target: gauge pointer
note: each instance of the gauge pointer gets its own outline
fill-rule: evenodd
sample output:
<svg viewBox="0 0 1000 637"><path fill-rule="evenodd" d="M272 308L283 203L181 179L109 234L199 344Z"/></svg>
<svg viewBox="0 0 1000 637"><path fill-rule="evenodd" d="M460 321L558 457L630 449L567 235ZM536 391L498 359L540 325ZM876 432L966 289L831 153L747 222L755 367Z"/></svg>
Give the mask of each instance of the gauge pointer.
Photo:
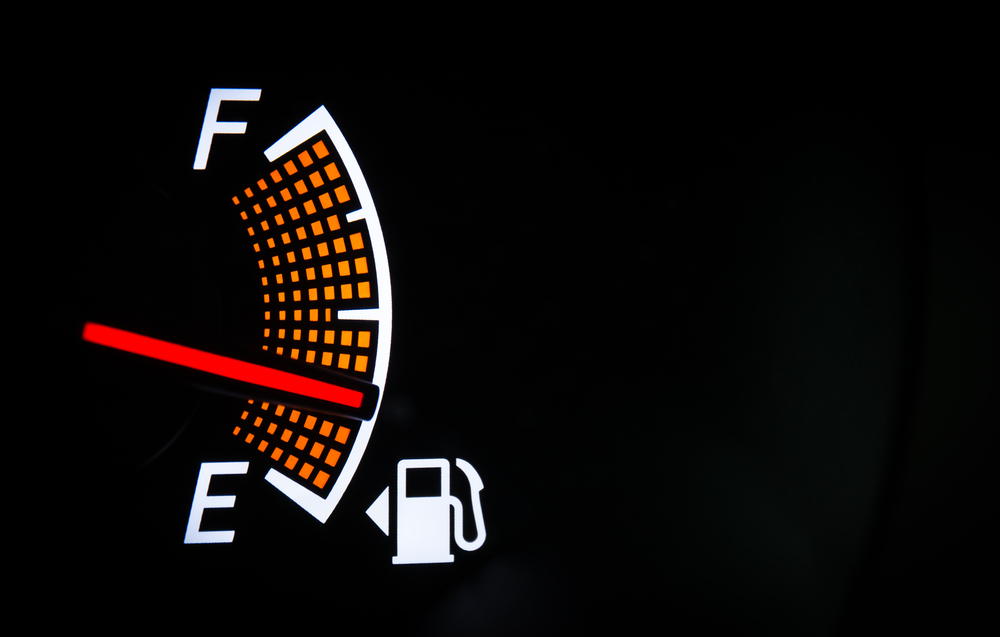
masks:
<svg viewBox="0 0 1000 637"><path fill-rule="evenodd" d="M276 392L282 397L313 399L306 406L322 405L322 410L366 419L371 417L377 397L378 387L355 379L350 379L350 384L358 385L361 389L354 389L293 373L172 343L135 333L90 322L84 324L82 336L84 341L170 363L241 383L245 383Z"/></svg>

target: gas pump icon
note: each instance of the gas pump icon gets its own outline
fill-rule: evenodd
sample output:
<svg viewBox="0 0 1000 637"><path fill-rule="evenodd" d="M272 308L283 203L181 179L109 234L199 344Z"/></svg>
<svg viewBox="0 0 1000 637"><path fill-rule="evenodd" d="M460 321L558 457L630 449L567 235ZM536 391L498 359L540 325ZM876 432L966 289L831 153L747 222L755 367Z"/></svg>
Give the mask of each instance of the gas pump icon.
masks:
<svg viewBox="0 0 1000 637"><path fill-rule="evenodd" d="M454 535L456 543L465 551L477 550L484 543L486 535L480 498L480 492L484 487L482 480L474 468L468 462L457 458L455 463L469 481L477 536L471 543L465 540L463 532L463 503L450 493L450 463L445 459L406 459L397 464L397 514L396 519L397 555L392 558L393 564L448 563L455 561L451 550L450 507L455 509ZM440 494L435 496L411 496L407 488L407 472L414 469L440 469Z"/></svg>

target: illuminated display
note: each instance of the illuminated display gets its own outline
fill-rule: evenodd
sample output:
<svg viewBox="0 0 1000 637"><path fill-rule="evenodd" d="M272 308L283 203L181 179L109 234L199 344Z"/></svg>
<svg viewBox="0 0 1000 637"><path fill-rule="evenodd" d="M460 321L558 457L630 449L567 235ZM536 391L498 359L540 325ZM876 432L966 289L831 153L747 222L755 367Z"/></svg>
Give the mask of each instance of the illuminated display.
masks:
<svg viewBox="0 0 1000 637"><path fill-rule="evenodd" d="M296 373L274 368L275 362L248 362L92 322L86 323L82 336L85 341L210 374L217 378L243 383L245 394L271 396L275 399L249 399L230 427L235 444L247 445L255 459L271 466L265 479L323 523L327 520L348 486L369 441L377 415L386 374L391 330L391 304L387 259L374 205L356 160L326 109L321 107L264 151L271 165L264 175L248 177L227 202L230 214L244 224L247 240L245 255L257 264L260 286L258 318L262 352L321 370L300 367ZM206 171L214 134L245 134L246 122L217 122L222 101L259 101L261 89L212 89L193 169ZM185 542L232 541L233 534L201 534L198 502L205 499L212 471L199 481Z"/></svg>
<svg viewBox="0 0 1000 637"><path fill-rule="evenodd" d="M252 182L232 197L232 205L246 225L248 240L260 271L263 350L372 381L376 373L375 362L380 353L378 337L382 320L343 320L341 312L356 310L379 310L379 286L373 265L376 261L365 217L351 216L363 207L347 169L325 129L271 161L275 168ZM232 432L274 465L269 479L321 519L333 509L325 501L340 475L358 438L360 422L339 417L303 412L278 404L251 400ZM362 453L369 434L365 432L358 452ZM301 487L318 498L306 496Z"/></svg>

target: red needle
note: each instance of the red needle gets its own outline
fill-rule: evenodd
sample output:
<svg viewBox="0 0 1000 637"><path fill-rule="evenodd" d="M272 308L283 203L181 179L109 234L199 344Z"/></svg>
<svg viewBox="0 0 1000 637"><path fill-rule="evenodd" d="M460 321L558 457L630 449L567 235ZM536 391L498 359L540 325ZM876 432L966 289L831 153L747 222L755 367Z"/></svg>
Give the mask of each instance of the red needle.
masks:
<svg viewBox="0 0 1000 637"><path fill-rule="evenodd" d="M363 396L361 392L302 376L206 352L118 329L88 322L84 325L83 338L86 341L232 379L272 389L284 391L355 408L360 408Z"/></svg>

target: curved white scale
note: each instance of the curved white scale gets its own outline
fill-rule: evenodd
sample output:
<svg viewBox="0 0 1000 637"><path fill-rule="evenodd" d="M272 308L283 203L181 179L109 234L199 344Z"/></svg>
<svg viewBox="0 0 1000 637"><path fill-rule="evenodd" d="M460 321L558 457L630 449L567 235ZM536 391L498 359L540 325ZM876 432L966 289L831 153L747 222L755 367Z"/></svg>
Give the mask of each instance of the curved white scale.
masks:
<svg viewBox="0 0 1000 637"><path fill-rule="evenodd" d="M371 418L362 422L355 441L340 473L326 498L316 494L274 469L269 469L265 479L324 524L335 509L356 471L370 439L373 428L381 407L391 342L392 305L388 261L381 227L371 194L355 157L342 133L325 107L321 105L318 109L293 128L263 153L272 162L320 132L325 131L329 136L341 158L359 199L360 208L346 216L348 223L362 219L367 223L375 264L375 275L377 282L378 309L342 310L337 314L340 320L377 320L379 324L376 354L372 381L380 390L377 404Z"/></svg>

